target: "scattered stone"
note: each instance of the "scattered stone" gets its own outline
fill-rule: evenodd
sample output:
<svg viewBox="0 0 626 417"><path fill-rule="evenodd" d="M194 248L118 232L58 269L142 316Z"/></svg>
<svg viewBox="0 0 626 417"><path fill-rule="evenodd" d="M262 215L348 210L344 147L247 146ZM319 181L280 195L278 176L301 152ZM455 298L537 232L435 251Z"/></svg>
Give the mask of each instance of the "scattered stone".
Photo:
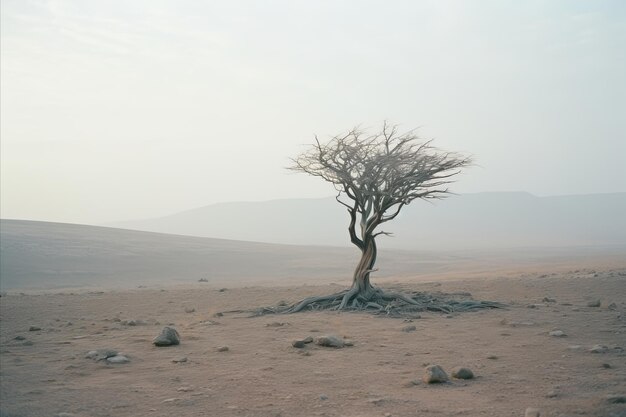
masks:
<svg viewBox="0 0 626 417"><path fill-rule="evenodd" d="M195 308L191 307L187 307L184 309L185 313L192 313L196 311Z"/></svg>
<svg viewBox="0 0 626 417"><path fill-rule="evenodd" d="M153 344L157 346L165 346L176 345L180 344L180 337L177 331L173 328L165 326L162 330L160 334L153 340Z"/></svg>
<svg viewBox="0 0 626 417"><path fill-rule="evenodd" d="M85 358L90 359L97 360L95 361L105 360L109 358L114 357L118 355L118 351L111 349L96 349L98 350L93 350L88 352L85 356Z"/></svg>
<svg viewBox="0 0 626 417"><path fill-rule="evenodd" d="M612 303L607 306L607 309L612 310L617 310L617 306L616 303Z"/></svg>
<svg viewBox="0 0 626 417"><path fill-rule="evenodd" d="M300 349L305 347L306 345L304 341L302 340L296 340L292 342L292 346L295 348L299 348Z"/></svg>
<svg viewBox="0 0 626 417"><path fill-rule="evenodd" d="M307 344L312 343L314 339L312 338L314 337L309 336L302 340L305 344Z"/></svg>
<svg viewBox="0 0 626 417"><path fill-rule="evenodd" d="M20 335L17 336L13 339L15 340L22 341L27 339L24 336Z"/></svg>
<svg viewBox="0 0 626 417"><path fill-rule="evenodd" d="M563 331L559 330L549 331L549 335L555 337L565 337L567 336Z"/></svg>
<svg viewBox="0 0 626 417"><path fill-rule="evenodd" d="M542 300L542 302L551 303L556 303L556 300L554 298L544 297Z"/></svg>
<svg viewBox="0 0 626 417"><path fill-rule="evenodd" d="M265 324L266 327L282 327L286 325L288 325L288 323L282 322L273 322Z"/></svg>
<svg viewBox="0 0 626 417"><path fill-rule="evenodd" d="M570 310L573 312L579 312L580 310L580 308L576 307L575 307Z"/></svg>
<svg viewBox="0 0 626 417"><path fill-rule="evenodd" d="M571 350L578 350L582 349L582 346L580 345L571 345L566 349Z"/></svg>
<svg viewBox="0 0 626 417"><path fill-rule="evenodd" d="M592 353L605 353L608 351L608 347L607 346L596 344L598 345L594 345L589 351Z"/></svg>
<svg viewBox="0 0 626 417"><path fill-rule="evenodd" d="M344 346L350 347L354 346L354 343L352 341L348 340L344 340Z"/></svg>
<svg viewBox="0 0 626 417"><path fill-rule="evenodd" d="M122 325L129 326L139 326L148 324L146 322L141 320L136 320L132 319L130 320L125 320L121 322Z"/></svg>
<svg viewBox="0 0 626 417"><path fill-rule="evenodd" d="M193 391L193 388L189 386L185 386L178 388L177 391L182 392L188 392Z"/></svg>
<svg viewBox="0 0 626 417"><path fill-rule="evenodd" d="M416 331L416 326L414 325L409 325L402 328L403 333L404 332L411 332Z"/></svg>
<svg viewBox="0 0 626 417"><path fill-rule="evenodd" d="M30 326L29 329L29 331L40 331L41 329L40 327L36 326Z"/></svg>
<svg viewBox="0 0 626 417"><path fill-rule="evenodd" d="M229 347L227 346L222 346L218 347L217 351L220 352L224 352L229 351Z"/></svg>
<svg viewBox="0 0 626 417"><path fill-rule="evenodd" d="M223 317L224 314L222 312L218 312L213 315L215 317Z"/></svg>
<svg viewBox="0 0 626 417"><path fill-rule="evenodd" d="M163 403L173 403L181 400L179 399L181 398L168 398L170 399L166 399L161 402Z"/></svg>
<svg viewBox="0 0 626 417"><path fill-rule="evenodd" d="M173 363L183 363L188 361L188 358L185 356L181 356L183 357L177 357L173 359L172 360Z"/></svg>
<svg viewBox="0 0 626 417"><path fill-rule="evenodd" d="M222 288L217 291L222 292L228 291L227 290L227 288Z"/></svg>
<svg viewBox="0 0 626 417"><path fill-rule="evenodd" d="M337 336L333 335L325 335L323 336L319 336L314 339L315 344L325 347L341 348L344 347L345 343L343 339Z"/></svg>
<svg viewBox="0 0 626 417"><path fill-rule="evenodd" d="M443 369L438 365L430 365L425 368L425 372L422 379L425 383L443 383L448 381L449 379L447 375Z"/></svg>
<svg viewBox="0 0 626 417"><path fill-rule="evenodd" d="M323 394L322 393L319 397L319 399L323 401L328 400L329 397L327 395Z"/></svg>
<svg viewBox="0 0 626 417"><path fill-rule="evenodd" d="M208 282L208 279L205 278L201 278L197 281L200 282L204 282L204 283Z"/></svg>
<svg viewBox="0 0 626 417"><path fill-rule="evenodd" d="M462 379L466 380L469 379L473 379L474 375L472 371L468 368L462 367L457 367L452 370L451 374L453 378Z"/></svg>
<svg viewBox="0 0 626 417"><path fill-rule="evenodd" d="M108 362L114 364L121 364L130 362L130 360L128 357L121 355L117 355L115 356L109 357L105 360Z"/></svg>
<svg viewBox="0 0 626 417"><path fill-rule="evenodd" d="M626 395L609 395L605 397L606 402L610 403L611 404L625 404L626 402Z"/></svg>
<svg viewBox="0 0 626 417"><path fill-rule="evenodd" d="M495 360L499 359L499 357L495 355L490 355L486 357L488 358L486 359Z"/></svg>
<svg viewBox="0 0 626 417"><path fill-rule="evenodd" d="M606 369L610 369L613 367L608 363L604 363L600 366L602 366L602 368Z"/></svg>
<svg viewBox="0 0 626 417"><path fill-rule="evenodd" d="M558 392L554 390L550 390L546 395L547 398L554 398L558 397Z"/></svg>
<svg viewBox="0 0 626 417"><path fill-rule="evenodd" d="M524 417L541 417L541 413L539 409L531 407L528 407L525 411Z"/></svg>
<svg viewBox="0 0 626 417"><path fill-rule="evenodd" d="M587 303L587 307L600 307L601 305L601 301L599 300L594 300Z"/></svg>

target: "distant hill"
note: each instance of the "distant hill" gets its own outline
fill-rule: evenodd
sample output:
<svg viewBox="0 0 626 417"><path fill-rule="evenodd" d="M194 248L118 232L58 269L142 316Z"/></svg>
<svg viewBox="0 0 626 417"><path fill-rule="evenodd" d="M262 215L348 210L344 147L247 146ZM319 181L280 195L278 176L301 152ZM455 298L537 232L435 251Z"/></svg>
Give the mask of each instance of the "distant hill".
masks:
<svg viewBox="0 0 626 417"><path fill-rule="evenodd" d="M406 208L397 219L385 225L383 230L395 233L393 238L381 238L380 243L382 247L424 250L451 250L530 247L559 247L589 245L621 245L626 243L626 193L538 197L522 192L497 192L459 195L432 202L416 201ZM328 245L349 246L347 231L348 218L345 209L332 198L318 199L294 199L259 202L239 202L216 204L155 219L120 222L111 225L129 229L196 236L286 244Z"/></svg>

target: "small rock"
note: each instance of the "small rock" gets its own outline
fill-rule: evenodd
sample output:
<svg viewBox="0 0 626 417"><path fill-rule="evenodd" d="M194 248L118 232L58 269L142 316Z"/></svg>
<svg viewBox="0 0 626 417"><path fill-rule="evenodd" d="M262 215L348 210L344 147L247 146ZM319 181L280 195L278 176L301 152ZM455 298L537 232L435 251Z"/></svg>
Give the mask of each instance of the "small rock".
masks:
<svg viewBox="0 0 626 417"><path fill-rule="evenodd" d="M587 303L587 307L600 307L601 305L601 301L599 300L594 300Z"/></svg>
<svg viewBox="0 0 626 417"><path fill-rule="evenodd" d="M327 335L323 336L319 336L314 339L314 343L320 346L327 347L342 348L345 344L342 338L334 335Z"/></svg>
<svg viewBox="0 0 626 417"><path fill-rule="evenodd" d="M177 357L173 359L172 360L173 363L183 363L188 361L188 358L185 356L181 356L183 357Z"/></svg>
<svg viewBox="0 0 626 417"><path fill-rule="evenodd" d="M29 329L29 331L40 331L41 329L40 327L36 326L30 326Z"/></svg>
<svg viewBox="0 0 626 417"><path fill-rule="evenodd" d="M191 307L187 307L184 309L185 313L192 313L196 311L195 308Z"/></svg>
<svg viewBox="0 0 626 417"><path fill-rule="evenodd" d="M181 400L179 399L181 398L169 398L164 400L163 399L162 403L173 403Z"/></svg>
<svg viewBox="0 0 626 417"><path fill-rule="evenodd" d="M178 345L180 342L180 337L178 333L174 328L165 326L162 330L160 334L153 340L153 344L157 346L163 346Z"/></svg>
<svg viewBox="0 0 626 417"><path fill-rule="evenodd" d="M228 291L227 290L227 288L221 288L217 291L222 292Z"/></svg>
<svg viewBox="0 0 626 417"><path fill-rule="evenodd" d="M23 341L21 340L26 340L26 338L24 336L20 335L16 336L14 339L14 340Z"/></svg>
<svg viewBox="0 0 626 417"><path fill-rule="evenodd" d="M447 375L443 369L438 365L430 365L425 368L425 372L422 379L425 383L440 383L447 382L449 379Z"/></svg>
<svg viewBox="0 0 626 417"><path fill-rule="evenodd" d="M120 355L116 355L116 356L109 357L105 360L107 360L107 362L114 364L121 364L130 362L129 358L125 357L127 356Z"/></svg>
<svg viewBox="0 0 626 417"><path fill-rule="evenodd" d="M353 341L349 340L344 340L344 346L350 347L354 346L354 345Z"/></svg>
<svg viewBox="0 0 626 417"><path fill-rule="evenodd" d="M329 397L327 395L323 394L322 393L319 397L319 399L323 401L328 400Z"/></svg>
<svg viewBox="0 0 626 417"><path fill-rule="evenodd" d="M222 347L218 347L217 351L220 352L224 352L229 351L229 347L227 346L220 346Z"/></svg>
<svg viewBox="0 0 626 417"><path fill-rule="evenodd" d="M409 325L402 328L403 333L404 332L411 332L416 331L416 326L414 325Z"/></svg>
<svg viewBox="0 0 626 417"><path fill-rule="evenodd" d="M580 345L571 345L566 349L571 350L578 350L582 349L582 346Z"/></svg>
<svg viewBox="0 0 626 417"><path fill-rule="evenodd" d="M282 322L273 322L265 324L266 327L282 327L286 325L288 325L288 323Z"/></svg>
<svg viewBox="0 0 626 417"><path fill-rule="evenodd" d="M118 351L111 349L96 349L98 350L93 350L88 352L85 356L85 358L92 359L98 361L107 359L118 355Z"/></svg>
<svg viewBox="0 0 626 417"><path fill-rule="evenodd" d="M607 309L612 310L617 310L617 306L616 303L612 303L607 306Z"/></svg>
<svg viewBox="0 0 626 417"><path fill-rule="evenodd" d="M625 404L626 402L626 395L610 395L605 397L606 402L610 403L611 404Z"/></svg>
<svg viewBox="0 0 626 417"><path fill-rule="evenodd" d="M613 367L608 363L604 363L600 366L602 366L602 368L606 369L610 369Z"/></svg>
<svg viewBox="0 0 626 417"><path fill-rule="evenodd" d="M121 325L132 326L137 326L146 325L147 323L141 320L138 320L132 319L130 320L125 320L121 322L123 324Z"/></svg>
<svg viewBox="0 0 626 417"><path fill-rule="evenodd" d="M185 386L178 388L177 391L182 392L188 392L193 391L193 388L189 386Z"/></svg>
<svg viewBox="0 0 626 417"><path fill-rule="evenodd" d="M457 367L452 370L451 374L453 378L461 379L465 379L465 380L474 378L474 374L473 373L469 368L463 367Z"/></svg>
<svg viewBox="0 0 626 417"><path fill-rule="evenodd" d="M314 337L309 336L302 340L305 344L312 343L314 339L312 338Z"/></svg>
<svg viewBox="0 0 626 417"><path fill-rule="evenodd" d="M543 301L541 302L554 303L557 301L554 298L545 297L541 300Z"/></svg>
<svg viewBox="0 0 626 417"><path fill-rule="evenodd" d="M292 346L295 348L299 348L300 349L305 347L306 345L304 341L302 340L297 340L292 342Z"/></svg>
<svg viewBox="0 0 626 417"><path fill-rule="evenodd" d="M563 331L559 330L549 331L549 335L555 337L565 337L567 336Z"/></svg>
<svg viewBox="0 0 626 417"><path fill-rule="evenodd" d="M34 342L29 340L26 340L21 343L22 346L30 346L34 345Z"/></svg>
<svg viewBox="0 0 626 417"><path fill-rule="evenodd" d="M558 393L554 390L550 391L546 394L547 399L548 398L554 398L558 397Z"/></svg>
<svg viewBox="0 0 626 417"><path fill-rule="evenodd" d="M204 282L204 283L208 282L208 279L205 278L201 278L197 281L200 282Z"/></svg>
<svg viewBox="0 0 626 417"><path fill-rule="evenodd" d="M595 345L591 348L590 348L589 352L594 353L605 353L608 351L608 347L603 345L601 345L597 344L599 345Z"/></svg>
<svg viewBox="0 0 626 417"><path fill-rule="evenodd" d="M539 409L531 407L528 407L525 411L524 417L540 417L541 415L541 413Z"/></svg>
<svg viewBox="0 0 626 417"><path fill-rule="evenodd" d="M486 357L488 358L486 359L495 360L499 359L499 357L495 355L490 355Z"/></svg>

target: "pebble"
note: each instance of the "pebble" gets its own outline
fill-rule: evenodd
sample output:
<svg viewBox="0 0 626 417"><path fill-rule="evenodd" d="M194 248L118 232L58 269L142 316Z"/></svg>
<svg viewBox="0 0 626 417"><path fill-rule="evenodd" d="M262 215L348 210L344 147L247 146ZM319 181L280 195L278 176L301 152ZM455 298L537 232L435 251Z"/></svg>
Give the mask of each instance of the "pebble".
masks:
<svg viewBox="0 0 626 417"><path fill-rule="evenodd" d="M626 404L626 395L610 395L605 397L606 402L610 403L611 404Z"/></svg>
<svg viewBox="0 0 626 417"><path fill-rule="evenodd" d="M186 392L193 391L193 388L189 386L185 386L178 388L177 391L182 392Z"/></svg>
<svg viewBox="0 0 626 417"><path fill-rule="evenodd" d="M416 331L416 326L414 325L409 325L402 328L403 333L404 332L411 332Z"/></svg>
<svg viewBox="0 0 626 417"><path fill-rule="evenodd" d="M227 346L220 346L222 347L218 347L217 351L220 352L224 352L229 351L229 347Z"/></svg>
<svg viewBox="0 0 626 417"><path fill-rule="evenodd" d="M24 336L20 335L17 336L13 339L16 340L21 341L27 339Z"/></svg>
<svg viewBox="0 0 626 417"><path fill-rule="evenodd" d="M425 383L440 383L447 382L449 379L447 375L443 369L438 365L430 365L425 368L425 372L422 379Z"/></svg>
<svg viewBox="0 0 626 417"><path fill-rule="evenodd" d="M125 356L121 355L117 355L115 356L109 357L105 360L107 360L107 362L114 364L121 364L130 362L130 359Z"/></svg>
<svg viewBox="0 0 626 417"><path fill-rule="evenodd" d="M549 335L555 337L565 337L567 336L563 331L559 330L549 331Z"/></svg>
<svg viewBox="0 0 626 417"><path fill-rule="evenodd" d="M323 394L322 393L319 397L319 399L323 401L328 400L329 397L327 395Z"/></svg>
<svg viewBox="0 0 626 417"><path fill-rule="evenodd" d="M525 411L524 417L540 417L541 415L541 413L539 409L531 407L528 407Z"/></svg>
<svg viewBox="0 0 626 417"><path fill-rule="evenodd" d="M292 342L292 346L295 348L299 348L300 349L305 347L306 345L304 341L302 340L297 340Z"/></svg>
<svg viewBox="0 0 626 417"><path fill-rule="evenodd" d="M616 303L612 303L607 306L607 309L612 310L617 310L617 306Z"/></svg>
<svg viewBox="0 0 626 417"><path fill-rule="evenodd" d="M327 347L342 348L345 344L343 339L337 336L333 335L325 335L323 336L319 336L314 339L315 344L320 346Z"/></svg>
<svg viewBox="0 0 626 417"><path fill-rule="evenodd" d="M558 392L554 390L550 391L546 394L547 399L548 398L554 398L558 397Z"/></svg>
<svg viewBox="0 0 626 417"><path fill-rule="evenodd" d="M180 344L180 337L177 331L173 328L165 326L162 330L160 334L153 340L153 344L157 346L165 346L176 345Z"/></svg>
<svg viewBox="0 0 626 417"><path fill-rule="evenodd" d="M598 345L595 345L591 348L590 348L589 352L594 353L605 353L608 351L608 347L607 346L596 344Z"/></svg>
<svg viewBox="0 0 626 417"><path fill-rule="evenodd" d="M173 359L172 360L173 363L183 363L188 361L188 358L185 356L181 357L177 357Z"/></svg>
<svg viewBox="0 0 626 417"><path fill-rule="evenodd" d="M92 359L98 361L107 359L118 355L118 351L111 349L96 349L98 350L93 350L88 352L85 356L85 358L90 359Z"/></svg>
<svg viewBox="0 0 626 417"><path fill-rule="evenodd" d="M462 379L466 380L469 379L473 379L474 375L472 371L468 368L464 367L457 367L452 370L451 374L453 378Z"/></svg>
<svg viewBox="0 0 626 417"><path fill-rule="evenodd" d="M41 329L40 327L36 326L30 326L29 329L29 331L40 331Z"/></svg>
<svg viewBox="0 0 626 417"><path fill-rule="evenodd" d="M542 300L542 302L553 303L554 303L557 301L553 298L548 297L544 297Z"/></svg>
<svg viewBox="0 0 626 417"><path fill-rule="evenodd" d="M582 346L580 345L571 345L566 349L571 350L578 350L582 349Z"/></svg>
<svg viewBox="0 0 626 417"><path fill-rule="evenodd" d="M587 303L587 307L600 307L601 305L601 301L599 300L594 300Z"/></svg>
<svg viewBox="0 0 626 417"><path fill-rule="evenodd" d="M145 321L132 319L130 320L125 320L121 322L123 324L121 325L132 326L139 326L148 324Z"/></svg>
<svg viewBox="0 0 626 417"><path fill-rule="evenodd" d="M196 311L195 308L191 307L187 307L184 309L185 313L192 313Z"/></svg>

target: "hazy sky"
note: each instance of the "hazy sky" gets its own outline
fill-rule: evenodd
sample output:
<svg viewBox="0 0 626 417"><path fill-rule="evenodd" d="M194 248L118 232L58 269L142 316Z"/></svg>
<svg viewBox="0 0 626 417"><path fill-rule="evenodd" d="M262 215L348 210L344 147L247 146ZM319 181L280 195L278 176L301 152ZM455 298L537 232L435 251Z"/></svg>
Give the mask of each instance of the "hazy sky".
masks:
<svg viewBox="0 0 626 417"><path fill-rule="evenodd" d="M407 128L421 126L420 134L442 148L473 154L479 165L460 176L454 192L519 190L541 195L626 191L626 1L576 0L512 1L155 1L55 1L1 0L1 217L89 223L160 216L221 201L327 196L333 193L328 184L283 170L316 132L323 138L359 124L376 127L386 118Z"/></svg>

